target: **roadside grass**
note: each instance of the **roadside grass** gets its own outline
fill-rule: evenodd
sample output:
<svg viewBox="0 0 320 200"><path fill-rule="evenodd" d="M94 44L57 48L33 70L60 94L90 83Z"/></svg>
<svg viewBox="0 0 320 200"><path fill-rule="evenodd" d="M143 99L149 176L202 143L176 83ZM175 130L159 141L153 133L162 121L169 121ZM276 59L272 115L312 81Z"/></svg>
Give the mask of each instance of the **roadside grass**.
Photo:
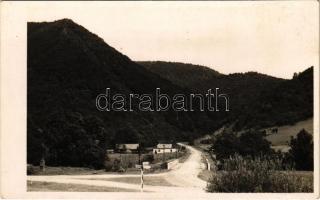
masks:
<svg viewBox="0 0 320 200"><path fill-rule="evenodd" d="M45 171L41 171L39 166L32 166L32 171L33 173L29 175L82 175L101 174L105 174L105 171L103 170L96 170L88 168L76 167L54 167L46 166Z"/></svg>
<svg viewBox="0 0 320 200"><path fill-rule="evenodd" d="M201 160L202 164L204 167L198 175L198 179L199 178L205 181L209 181L215 171L215 164L210 155L208 152L202 151L202 156ZM207 168L207 160L206 160L207 158L210 164L210 169L211 167L210 172ZM201 148L199 147L197 148L201 150Z"/></svg>
<svg viewBox="0 0 320 200"><path fill-rule="evenodd" d="M313 171L278 171L274 173L274 178L273 176L275 182L279 182L279 187L277 190L281 191L292 192L313 192L313 179L314 175Z"/></svg>
<svg viewBox="0 0 320 200"><path fill-rule="evenodd" d="M33 173L27 175L84 175L103 174L117 174L117 172L107 172L103 169L99 170L89 169L91 168L73 167L56 167L46 166L45 171L41 171L39 166L32 166L32 169ZM133 169L129 169L125 172L118 172L119 175L126 174L140 174L140 170L132 168Z"/></svg>
<svg viewBox="0 0 320 200"><path fill-rule="evenodd" d="M286 171L282 171L274 172L270 174L270 182L265 184L270 184L269 189L265 190L262 185L257 185L254 187L249 188L250 186L256 180L250 180L250 176L245 177L240 175L235 172L220 171L215 174L210 174L213 176L209 180L209 184L207 188L208 192L243 192L257 192L286 193L306 193L313 192L313 172L309 172L306 174L302 174L294 172Z"/></svg>
<svg viewBox="0 0 320 200"><path fill-rule="evenodd" d="M113 187L96 186L77 184L56 183L51 182L33 181L27 181L27 191L30 192L48 192L52 191L73 192L139 192L139 190L129 189L119 188Z"/></svg>
<svg viewBox="0 0 320 200"><path fill-rule="evenodd" d="M183 163L184 162L188 159L191 154L190 150L186 149L184 153L181 157L178 158L179 162L179 163Z"/></svg>
<svg viewBox="0 0 320 200"><path fill-rule="evenodd" d="M202 170L198 175L198 177L202 180L206 181L206 182L210 180L210 178L211 180L214 174L212 171L204 170Z"/></svg>
<svg viewBox="0 0 320 200"><path fill-rule="evenodd" d="M153 176L152 177L144 176L144 183L145 185L156 186L176 186L168 182L165 178L161 177ZM137 184L137 185L141 183L141 178L139 177L119 177L115 178L101 178L97 179L93 178L94 179L87 179L90 180L103 180L108 181L125 183L132 184Z"/></svg>
<svg viewBox="0 0 320 200"><path fill-rule="evenodd" d="M244 158L238 155L225 160L221 170L217 171L208 182L207 191L210 192L232 192L230 193L239 192L273 192L282 193L313 192L313 172L304 172L289 170L283 172L280 160L270 160L262 158L257 158L253 159L249 158Z"/></svg>

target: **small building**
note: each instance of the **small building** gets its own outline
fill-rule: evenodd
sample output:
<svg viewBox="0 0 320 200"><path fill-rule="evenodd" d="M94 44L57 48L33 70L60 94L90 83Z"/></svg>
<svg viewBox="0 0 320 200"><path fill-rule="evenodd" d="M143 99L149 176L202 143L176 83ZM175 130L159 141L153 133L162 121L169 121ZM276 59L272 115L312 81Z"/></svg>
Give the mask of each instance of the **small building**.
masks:
<svg viewBox="0 0 320 200"><path fill-rule="evenodd" d="M177 152L177 148L173 148L173 145L171 144L166 144L160 143L156 146L157 147L153 149L153 154L169 153L172 153Z"/></svg>
<svg viewBox="0 0 320 200"><path fill-rule="evenodd" d="M127 153L137 153L139 148L139 144L116 144L116 150L120 152Z"/></svg>

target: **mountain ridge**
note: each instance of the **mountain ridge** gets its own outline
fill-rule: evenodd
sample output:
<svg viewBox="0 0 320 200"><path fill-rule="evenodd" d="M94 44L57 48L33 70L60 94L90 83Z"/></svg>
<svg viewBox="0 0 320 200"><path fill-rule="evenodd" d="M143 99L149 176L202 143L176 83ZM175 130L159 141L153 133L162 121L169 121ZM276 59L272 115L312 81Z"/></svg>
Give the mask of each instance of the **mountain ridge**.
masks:
<svg viewBox="0 0 320 200"><path fill-rule="evenodd" d="M229 115L225 113L219 116L228 119L229 123L237 122L236 129L250 128L254 127L259 128L274 125L280 125L289 124L311 117L313 112L312 108L313 100L312 96L313 90L313 66L298 74L296 72L292 79L283 79L256 72L252 72L224 74L216 74L216 71L208 67L204 69L211 71L214 75L207 79L202 79L200 74L205 72L201 67L197 70L197 65L193 65L181 63L159 61L155 62L144 61L139 63L144 66L153 73L159 74L163 78L170 80L174 84L191 89L193 91L203 93L212 88L219 87L225 92L230 95L230 101L234 103L230 105L234 114ZM188 76L179 76L185 68L189 69ZM274 98L280 99L284 99L284 103L276 103ZM296 100L288 99L286 95L291 96L297 96ZM277 111L271 110L266 110L267 107L273 108ZM295 91L295 94L285 91ZM305 104L300 98L305 99ZM166 74L174 74L172 77ZM296 88L301 88L298 92ZM295 103L297 107L292 107ZM213 120L217 120L214 115ZM262 114L257 113L259 110ZM167 69L164 72L163 68Z"/></svg>

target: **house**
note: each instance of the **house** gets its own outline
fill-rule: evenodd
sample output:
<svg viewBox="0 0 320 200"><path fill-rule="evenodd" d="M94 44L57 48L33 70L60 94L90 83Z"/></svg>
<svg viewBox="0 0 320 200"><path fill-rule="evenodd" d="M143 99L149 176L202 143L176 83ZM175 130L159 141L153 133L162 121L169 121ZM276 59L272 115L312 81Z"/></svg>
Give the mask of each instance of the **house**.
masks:
<svg viewBox="0 0 320 200"><path fill-rule="evenodd" d="M139 148L139 144L116 144L116 150L123 153L137 153Z"/></svg>
<svg viewBox="0 0 320 200"><path fill-rule="evenodd" d="M177 152L177 149L172 147L174 146L172 144L168 144L160 143L156 146L157 147L153 149L153 154L169 153L172 153Z"/></svg>

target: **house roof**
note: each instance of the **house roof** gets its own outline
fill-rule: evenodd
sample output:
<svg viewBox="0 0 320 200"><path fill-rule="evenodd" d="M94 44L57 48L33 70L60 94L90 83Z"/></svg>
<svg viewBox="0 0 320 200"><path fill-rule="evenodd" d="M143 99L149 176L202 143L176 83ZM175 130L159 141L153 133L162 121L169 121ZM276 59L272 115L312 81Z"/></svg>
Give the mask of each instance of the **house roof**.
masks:
<svg viewBox="0 0 320 200"><path fill-rule="evenodd" d="M134 150L138 149L139 145L140 144L117 144L117 148L120 149Z"/></svg>

